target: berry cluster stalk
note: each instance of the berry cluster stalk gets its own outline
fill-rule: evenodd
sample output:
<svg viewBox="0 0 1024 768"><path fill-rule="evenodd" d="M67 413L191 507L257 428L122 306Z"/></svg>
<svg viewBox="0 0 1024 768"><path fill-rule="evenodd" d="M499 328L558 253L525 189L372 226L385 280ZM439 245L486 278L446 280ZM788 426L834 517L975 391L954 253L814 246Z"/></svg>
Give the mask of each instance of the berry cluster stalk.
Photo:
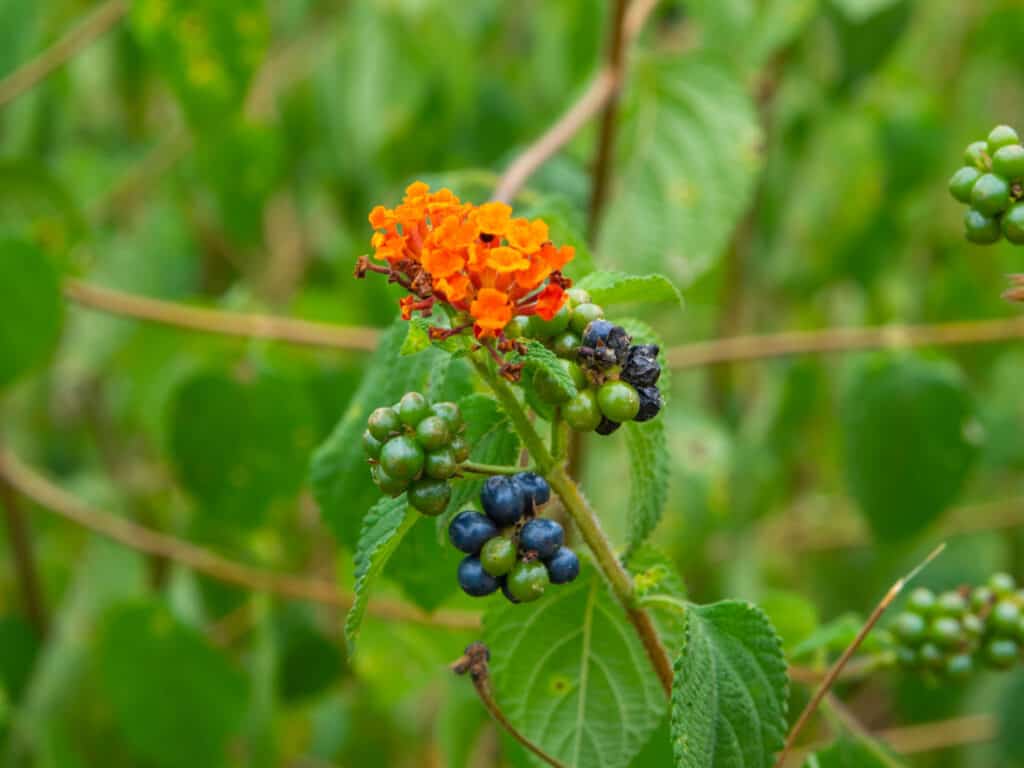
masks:
<svg viewBox="0 0 1024 768"><path fill-rule="evenodd" d="M486 361L471 354L471 359L476 370L493 391L536 465L537 471L544 476L573 519L583 539L591 551L599 568L611 586L613 592L622 605L641 640L666 693L670 693L673 681L672 663L647 612L636 605L632 579L617 557L594 512L575 483L566 472L563 459L556 460L548 450L509 385L491 369Z"/></svg>

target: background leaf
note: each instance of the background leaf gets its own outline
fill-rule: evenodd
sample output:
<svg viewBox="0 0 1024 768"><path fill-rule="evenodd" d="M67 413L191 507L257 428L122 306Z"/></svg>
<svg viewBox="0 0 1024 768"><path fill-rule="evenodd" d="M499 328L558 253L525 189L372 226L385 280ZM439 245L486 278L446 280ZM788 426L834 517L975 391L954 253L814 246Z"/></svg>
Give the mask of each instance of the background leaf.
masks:
<svg viewBox="0 0 1024 768"><path fill-rule="evenodd" d="M644 542L658 525L668 496L669 468L669 455L663 420L658 418L642 423L630 422L626 424L626 439L630 463L630 490L627 543L631 549Z"/></svg>
<svg viewBox="0 0 1024 768"><path fill-rule="evenodd" d="M24 241L0 238L0 350L0 388L8 385L18 377L45 362L55 349L59 341L63 318L63 302L57 272L40 250Z"/></svg>
<svg viewBox="0 0 1024 768"><path fill-rule="evenodd" d="M683 303L682 294L669 278L660 274L635 275L622 272L597 271L589 274L578 282L577 286L588 291L595 303L602 305L611 305L635 302L649 303L668 302L678 302L681 307Z"/></svg>

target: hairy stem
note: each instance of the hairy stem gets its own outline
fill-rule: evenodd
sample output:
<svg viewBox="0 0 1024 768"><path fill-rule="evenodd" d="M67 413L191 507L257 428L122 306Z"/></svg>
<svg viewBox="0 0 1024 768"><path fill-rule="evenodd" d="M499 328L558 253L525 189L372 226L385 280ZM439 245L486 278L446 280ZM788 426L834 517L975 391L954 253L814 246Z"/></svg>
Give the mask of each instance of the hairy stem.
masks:
<svg viewBox="0 0 1024 768"><path fill-rule="evenodd" d="M530 467L523 467L512 465L498 465L474 462L470 461L464 461L459 466L459 471L488 475L513 475L523 471L529 471Z"/></svg>

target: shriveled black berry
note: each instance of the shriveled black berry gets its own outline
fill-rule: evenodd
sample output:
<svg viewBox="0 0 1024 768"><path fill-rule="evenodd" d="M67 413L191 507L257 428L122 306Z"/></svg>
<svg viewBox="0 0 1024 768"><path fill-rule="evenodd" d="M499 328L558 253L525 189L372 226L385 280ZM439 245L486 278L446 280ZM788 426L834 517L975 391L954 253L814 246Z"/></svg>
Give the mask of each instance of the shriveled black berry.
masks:
<svg viewBox="0 0 1024 768"><path fill-rule="evenodd" d="M640 399L640 408L634 420L638 422L645 422L657 416L663 406L663 400L659 389L655 386L648 386L646 387L637 387L637 391Z"/></svg>
<svg viewBox="0 0 1024 768"><path fill-rule="evenodd" d="M621 423L612 421L606 417L602 417L602 419L595 431L601 435L609 435L616 431L621 425Z"/></svg>
<svg viewBox="0 0 1024 768"><path fill-rule="evenodd" d="M629 348L623 368L620 375L621 379L636 387L655 386L661 374L661 367L657 359L659 349L658 345L635 345Z"/></svg>
<svg viewBox="0 0 1024 768"><path fill-rule="evenodd" d="M582 347L598 350L605 348L609 349L614 355L616 363L621 364L625 361L630 345L631 338L625 329L602 318L590 322L583 331L581 342Z"/></svg>

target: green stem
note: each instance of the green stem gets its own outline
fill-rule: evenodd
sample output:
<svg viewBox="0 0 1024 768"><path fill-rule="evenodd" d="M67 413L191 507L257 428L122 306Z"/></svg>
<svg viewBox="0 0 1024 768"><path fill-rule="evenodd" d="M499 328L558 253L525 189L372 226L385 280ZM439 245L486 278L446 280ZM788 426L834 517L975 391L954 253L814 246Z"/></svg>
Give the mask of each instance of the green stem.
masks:
<svg viewBox="0 0 1024 768"><path fill-rule="evenodd" d="M475 356L471 356L475 368L492 389L536 464L573 519L583 539L593 554L595 562L607 580L638 634L666 693L671 694L674 667L648 613L636 604L631 576L619 560L596 515L576 484L567 474L563 459L556 460L548 450L508 383L494 372L486 362Z"/></svg>
<svg viewBox="0 0 1024 768"><path fill-rule="evenodd" d="M459 466L459 471L479 474L492 475L513 475L525 471L530 471L531 467L524 467L509 465L497 465L468 461L464 461Z"/></svg>
<svg viewBox="0 0 1024 768"><path fill-rule="evenodd" d="M567 432L568 426L563 419L560 407L555 407L553 416L550 427L551 431L550 439L552 456L559 462L565 459L567 451L568 434Z"/></svg>

